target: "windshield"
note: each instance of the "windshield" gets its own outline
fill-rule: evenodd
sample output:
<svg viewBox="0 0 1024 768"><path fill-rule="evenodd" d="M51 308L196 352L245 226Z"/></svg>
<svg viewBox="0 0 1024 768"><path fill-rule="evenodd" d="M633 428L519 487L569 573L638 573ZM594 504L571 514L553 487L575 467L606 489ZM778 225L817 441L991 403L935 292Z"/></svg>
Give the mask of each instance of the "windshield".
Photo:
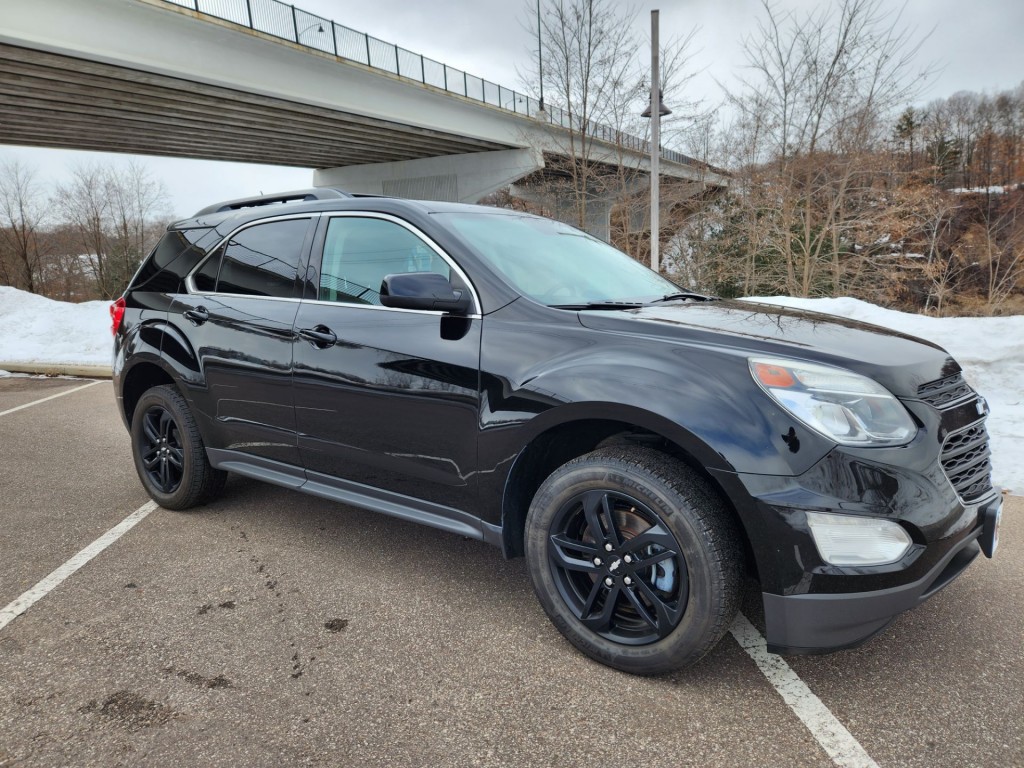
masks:
<svg viewBox="0 0 1024 768"><path fill-rule="evenodd" d="M615 248L566 224L525 214L459 213L434 213L453 227L485 261L506 278L511 285L524 295L550 306L614 302L641 302L661 297L679 290L675 285Z"/></svg>

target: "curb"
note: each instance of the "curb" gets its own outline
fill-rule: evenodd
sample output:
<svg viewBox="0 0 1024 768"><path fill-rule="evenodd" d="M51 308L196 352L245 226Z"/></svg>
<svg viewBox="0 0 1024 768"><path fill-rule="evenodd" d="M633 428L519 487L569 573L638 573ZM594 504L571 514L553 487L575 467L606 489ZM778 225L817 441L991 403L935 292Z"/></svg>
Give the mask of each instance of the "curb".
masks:
<svg viewBox="0 0 1024 768"><path fill-rule="evenodd" d="M112 375L111 366L97 365L36 362L18 361L0 361L0 370L5 370L14 373L22 373L53 376L67 376L110 379Z"/></svg>

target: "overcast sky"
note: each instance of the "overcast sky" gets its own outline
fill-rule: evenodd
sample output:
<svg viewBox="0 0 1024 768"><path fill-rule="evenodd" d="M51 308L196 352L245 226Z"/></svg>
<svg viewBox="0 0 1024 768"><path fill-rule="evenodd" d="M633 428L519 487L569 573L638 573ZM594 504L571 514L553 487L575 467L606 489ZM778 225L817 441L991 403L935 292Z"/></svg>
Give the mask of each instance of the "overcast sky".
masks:
<svg viewBox="0 0 1024 768"><path fill-rule="evenodd" d="M537 49L527 30L526 16L535 9L535 0L378 0L297 0L296 6L519 91L523 88L517 71L527 69ZM907 0L881 0L894 15L903 9L902 22L918 40L926 37L918 57L919 69L933 63L940 68L921 93L921 103L963 90L994 92L1014 87L1024 81L1024 0ZM660 8L662 38L683 37L698 26L692 67L700 72L691 82L691 97L714 105L722 94L717 83L732 84L743 68L740 40L756 28L756 20L762 12L759 0L646 0L632 5L637 12L635 23L638 33L649 36L651 8ZM313 174L308 170L151 157L144 160L154 175L165 181L170 197L171 213L182 217L211 202L265 192L310 186ZM36 167L44 180L63 181L74 164L93 160L123 162L124 156L58 150L0 147L0 158L17 157ZM822 1L778 0L777 7L802 13L822 6Z"/></svg>

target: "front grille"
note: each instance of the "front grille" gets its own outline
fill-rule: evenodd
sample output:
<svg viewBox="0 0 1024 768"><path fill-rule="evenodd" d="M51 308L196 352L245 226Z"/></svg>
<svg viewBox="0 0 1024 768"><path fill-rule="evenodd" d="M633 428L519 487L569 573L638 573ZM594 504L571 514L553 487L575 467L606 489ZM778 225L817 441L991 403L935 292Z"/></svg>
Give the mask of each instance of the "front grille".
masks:
<svg viewBox="0 0 1024 768"><path fill-rule="evenodd" d="M948 435L942 446L940 457L941 466L947 477L961 499L966 502L974 502L986 496L991 490L991 465L987 431L982 423L979 423Z"/></svg>
<svg viewBox="0 0 1024 768"><path fill-rule="evenodd" d="M939 410L973 395L975 391L966 383L962 374L958 373L945 378L920 385L917 392L920 399Z"/></svg>

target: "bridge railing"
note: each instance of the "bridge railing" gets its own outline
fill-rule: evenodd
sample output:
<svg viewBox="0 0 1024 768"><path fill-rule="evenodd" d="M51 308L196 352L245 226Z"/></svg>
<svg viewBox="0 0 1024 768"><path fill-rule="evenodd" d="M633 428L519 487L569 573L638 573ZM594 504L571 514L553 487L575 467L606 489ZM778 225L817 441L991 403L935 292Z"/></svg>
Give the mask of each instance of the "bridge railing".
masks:
<svg viewBox="0 0 1024 768"><path fill-rule="evenodd" d="M164 0L170 3L230 22L313 49L344 58L518 114L530 116L566 128L581 129L579 117L547 103L542 111L540 101L476 76L277 0ZM650 145L648 141L589 119L582 127L587 135L637 152L650 153ZM661 157L682 164L699 164L696 160L681 153L662 148Z"/></svg>

